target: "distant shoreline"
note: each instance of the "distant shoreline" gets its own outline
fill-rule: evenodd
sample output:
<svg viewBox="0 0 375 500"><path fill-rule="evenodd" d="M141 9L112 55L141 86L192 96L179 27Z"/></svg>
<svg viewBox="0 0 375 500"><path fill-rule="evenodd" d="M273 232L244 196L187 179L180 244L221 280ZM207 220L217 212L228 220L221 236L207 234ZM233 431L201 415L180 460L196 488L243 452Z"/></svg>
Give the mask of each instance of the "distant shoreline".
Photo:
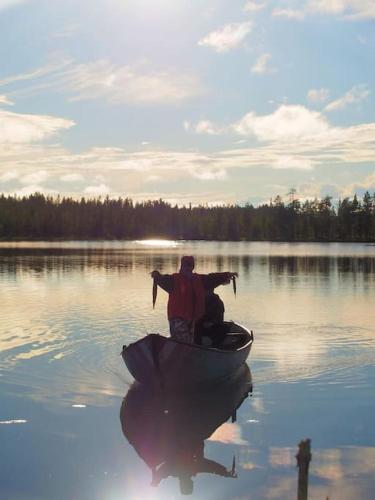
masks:
<svg viewBox="0 0 375 500"><path fill-rule="evenodd" d="M49 237L40 238L28 237L9 238L4 238L0 237L0 243L13 243L28 242L32 243L39 242L63 243L68 242L129 242L155 240L181 242L201 242L224 243L295 243L299 244L314 243L341 243L346 243L351 244L355 243L364 244L375 245L375 239L366 241L367 240L233 240L211 239L171 239L165 236L147 236L143 238L136 239L132 238L128 239L104 238L81 238L77 237L57 238L47 238Z"/></svg>
<svg viewBox="0 0 375 500"><path fill-rule="evenodd" d="M310 243L375 243L375 196L366 192L360 200L356 197L340 200L337 207L332 205L330 197L301 201L291 196L287 204L278 196L268 203L255 207L251 205L193 206L173 206L161 199L156 201L134 202L129 198L80 199L47 197L37 193L24 198L0 195L0 241L71 241L131 241L154 238L176 241L261 242Z"/></svg>

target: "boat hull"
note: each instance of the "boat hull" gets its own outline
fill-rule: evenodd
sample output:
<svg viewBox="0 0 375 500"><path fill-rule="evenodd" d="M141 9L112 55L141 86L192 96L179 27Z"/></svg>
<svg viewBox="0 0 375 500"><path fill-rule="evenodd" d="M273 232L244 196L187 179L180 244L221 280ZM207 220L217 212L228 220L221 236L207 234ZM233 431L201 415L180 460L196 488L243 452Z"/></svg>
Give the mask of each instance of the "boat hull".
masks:
<svg viewBox="0 0 375 500"><path fill-rule="evenodd" d="M241 345L233 349L213 348L192 344L188 344L156 334L151 334L124 348L122 354L123 359L130 373L137 381L147 384L158 384L164 387L174 387L204 385L219 381L231 376L246 360L250 352L253 340L252 332L239 325L234 324L236 333L241 333L242 337Z"/></svg>

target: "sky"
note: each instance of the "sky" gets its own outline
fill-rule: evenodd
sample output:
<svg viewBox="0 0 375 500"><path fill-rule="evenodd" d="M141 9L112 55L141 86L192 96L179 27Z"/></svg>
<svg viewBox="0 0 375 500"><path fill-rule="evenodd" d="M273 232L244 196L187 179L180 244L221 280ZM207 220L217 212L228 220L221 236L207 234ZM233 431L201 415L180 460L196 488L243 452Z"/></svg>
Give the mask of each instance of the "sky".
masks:
<svg viewBox="0 0 375 500"><path fill-rule="evenodd" d="M369 0L39 0L0 0L0 193L26 195L38 191L49 195L130 197L135 200L161 199L180 204L264 203L279 194L286 199L292 187L300 200L330 195L334 200L375 191L375 0Z"/></svg>

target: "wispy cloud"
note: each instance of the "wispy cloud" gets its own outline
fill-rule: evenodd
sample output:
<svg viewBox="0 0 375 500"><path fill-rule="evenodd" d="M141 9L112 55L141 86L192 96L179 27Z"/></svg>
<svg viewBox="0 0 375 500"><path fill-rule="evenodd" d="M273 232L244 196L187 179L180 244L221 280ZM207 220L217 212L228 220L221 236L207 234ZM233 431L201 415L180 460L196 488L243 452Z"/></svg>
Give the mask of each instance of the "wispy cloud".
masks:
<svg viewBox="0 0 375 500"><path fill-rule="evenodd" d="M5 425L20 424L24 424L28 422L27 420L23 419L16 419L12 420L8 420L0 421L0 425ZM0 7L1 9L1 5L0 3Z"/></svg>
<svg viewBox="0 0 375 500"><path fill-rule="evenodd" d="M54 33L54 37L57 38L70 38L74 36L78 31L79 29L79 24L69 23L62 27L61 31Z"/></svg>
<svg viewBox="0 0 375 500"><path fill-rule="evenodd" d="M274 8L272 12L272 15L276 17L285 17L291 19L298 20L302 20L306 17L306 12L303 10L299 10L292 8Z"/></svg>
<svg viewBox="0 0 375 500"><path fill-rule="evenodd" d="M46 76L49 76L56 73L60 73L61 69L71 64L73 61L66 59L64 60L60 60L59 63L52 63L36 69L34 70L10 76L0 79L0 86L6 86L17 82L33 80L39 79Z"/></svg>
<svg viewBox="0 0 375 500"><path fill-rule="evenodd" d="M140 192L151 175L165 183L194 178L202 183L226 179L232 169L243 169L262 168L308 170L324 164L326 168L336 164L356 164L364 162L375 162L375 123L366 123L350 127L333 127L323 113L298 105L289 105L283 104L270 114L260 115L251 111L234 123L221 126L209 121L200 122L200 133L219 133L234 134L247 139L251 145L232 149L223 149L208 153L197 151L158 149L153 147L130 152L118 147L96 147L81 153L73 153L57 145L41 142L57 129L54 120L60 120L55 117L47 117L48 127L37 128L36 134L33 127L20 135L13 130L12 140L0 149L0 181L18 183L18 194L26 194L36 191L48 193L60 192L93 195L118 194ZM46 117L32 115L36 122L44 124ZM56 130L68 129L72 125L61 118L63 126ZM80 183L90 178L91 182L84 186ZM197 131L197 125L190 125L190 130ZM16 119L26 116L31 115L17 115ZM48 119L52 119L52 129ZM18 174L12 176L13 171Z"/></svg>
<svg viewBox="0 0 375 500"><path fill-rule="evenodd" d="M34 184L40 184L47 180L49 176L48 172L44 170L40 170L42 171L37 171L24 176L20 178L20 182L27 185Z"/></svg>
<svg viewBox="0 0 375 500"><path fill-rule="evenodd" d="M21 143L39 141L46 139L63 130L69 129L75 124L72 120L44 115L37 115L21 114L5 111L0 109L0 144Z"/></svg>
<svg viewBox="0 0 375 500"><path fill-rule="evenodd" d="M25 3L29 0L0 0L0 11L4 9L10 8L22 3Z"/></svg>
<svg viewBox="0 0 375 500"><path fill-rule="evenodd" d="M309 9L313 12L323 13L335 15L339 14L349 19L370 18L375 18L375 4L373 0L336 0L332 1L322 0L309 0L308 5Z"/></svg>
<svg viewBox="0 0 375 500"><path fill-rule="evenodd" d="M207 46L219 53L224 53L239 47L241 46L245 39L252 29L252 22L244 22L242 23L234 23L228 24L210 33L197 43L201 46Z"/></svg>
<svg viewBox="0 0 375 500"><path fill-rule="evenodd" d="M144 191L136 193L130 193L130 197L134 200L159 200L160 198L174 205L185 206L191 203L194 206L203 205L212 206L236 203L236 194L227 190L224 192L209 191L181 192L159 192L157 193L149 191Z"/></svg>
<svg viewBox="0 0 375 500"><path fill-rule="evenodd" d="M86 194L96 196L105 195L110 193L111 191L110 187L103 183L99 185L87 186L84 190L84 194Z"/></svg>
<svg viewBox="0 0 375 500"><path fill-rule="evenodd" d="M327 100L329 98L330 92L327 88L321 88L319 89L310 89L307 94L307 97L310 102L317 103L323 102Z"/></svg>
<svg viewBox="0 0 375 500"><path fill-rule="evenodd" d="M219 135L223 132L223 128L219 126L211 121L207 120L201 120L195 125L194 129L197 134L215 135Z"/></svg>
<svg viewBox="0 0 375 500"><path fill-rule="evenodd" d="M40 193L53 195L57 195L58 191L55 189L49 188L41 185L35 184L30 184L18 189L13 190L14 193L20 196L28 196L37 192Z"/></svg>
<svg viewBox="0 0 375 500"><path fill-rule="evenodd" d="M301 170L310 170L314 168L314 161L310 158L299 155L283 154L272 164L272 168L286 170L284 169Z"/></svg>
<svg viewBox="0 0 375 500"><path fill-rule="evenodd" d="M119 66L107 60L101 60L88 63L77 64L67 60L60 68L50 65L28 73L8 77L0 81L0 86L10 85L20 81L31 80L35 82L24 88L13 91L12 95L23 97L32 95L50 89L66 95L72 101L103 99L111 103L124 103L136 105L176 104L200 95L204 92L204 87L197 75L180 72L165 70L152 70L141 66Z"/></svg>
<svg viewBox="0 0 375 500"><path fill-rule="evenodd" d="M271 54L265 53L259 56L255 62L251 69L252 72L258 74L272 73L276 72L276 69L270 66L269 62L271 58Z"/></svg>
<svg viewBox="0 0 375 500"><path fill-rule="evenodd" d="M355 86L338 99L331 102L325 107L325 111L333 111L343 109L352 104L360 103L364 100L370 95L370 91L366 85L358 85Z"/></svg>
<svg viewBox="0 0 375 500"><path fill-rule="evenodd" d="M356 180L355 182L346 185L342 193L343 196L353 196L354 193L363 193L367 191L371 193L375 193L375 172L360 180Z"/></svg>
<svg viewBox="0 0 375 500"><path fill-rule="evenodd" d="M14 102L10 101L5 95L0 95L0 106L1 104L8 105L14 105Z"/></svg>
<svg viewBox="0 0 375 500"><path fill-rule="evenodd" d="M211 168L205 169L201 167L200 168L192 169L191 168L191 172L192 176L196 178L204 181L221 180L225 180L227 176L227 172L225 168Z"/></svg>
<svg viewBox="0 0 375 500"><path fill-rule="evenodd" d="M69 183L80 182L84 180L84 178L82 174L74 173L69 173L71 174L66 174L61 176L60 179L61 181Z"/></svg>
<svg viewBox="0 0 375 500"><path fill-rule="evenodd" d="M267 4L266 2L262 2L248 1L244 6L244 11L247 12L251 12L251 13L259 11L265 8Z"/></svg>
<svg viewBox="0 0 375 500"><path fill-rule="evenodd" d="M291 111L289 118L283 117L285 111L262 117L252 114L250 124L248 114L245 121L240 120L233 127L238 128L238 133L249 135L261 141L259 145L207 153L186 151L158 150L137 151L132 153L117 149L107 151L105 155L96 149L80 154L74 154L52 147L30 151L17 148L12 156L9 151L4 155L0 151L0 161L6 158L8 169L16 165L19 171L36 169L41 163L47 172L60 172L58 176L79 172L90 174L106 172L106 179L112 179L117 188L127 189L129 178L139 186L147 176L139 172L164 178L168 171L168 181L187 178L192 176L203 179L223 177L225 171L235 168L243 168L247 169L255 167L302 169L313 168L318 165L345 164L375 161L375 152L373 146L375 138L375 123L364 124L345 128L336 128L331 126L318 115L309 116ZM88 186L93 194L96 190L105 191L109 184L98 181ZM284 124L288 130L279 132L275 131ZM291 126L294 117L298 124Z"/></svg>
<svg viewBox="0 0 375 500"><path fill-rule="evenodd" d="M295 8L295 2L291 1L285 6L279 7L275 7L272 13L275 16L280 16L299 20L303 19L307 16L319 14L337 16L341 18L349 20L368 19L375 18L375 4L373 0L306 0L303 2L301 1L298 8Z"/></svg>
<svg viewBox="0 0 375 500"><path fill-rule="evenodd" d="M0 182L3 183L9 182L18 178L19 176L18 172L16 171L7 171L0 175Z"/></svg>

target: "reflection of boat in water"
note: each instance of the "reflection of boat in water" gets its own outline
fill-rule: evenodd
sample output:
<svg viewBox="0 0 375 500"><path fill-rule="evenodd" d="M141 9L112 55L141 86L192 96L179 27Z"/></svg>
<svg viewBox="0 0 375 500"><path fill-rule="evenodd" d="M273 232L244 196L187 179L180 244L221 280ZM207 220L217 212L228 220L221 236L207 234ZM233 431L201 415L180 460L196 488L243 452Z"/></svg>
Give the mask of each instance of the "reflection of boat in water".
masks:
<svg viewBox="0 0 375 500"><path fill-rule="evenodd" d="M157 380L165 387L188 385L194 386L223 380L245 362L249 354L253 341L253 334L244 327L232 322L223 323L228 330L219 346L213 347L195 344L189 344L156 334L151 334L128 346L124 346L122 356L126 365L130 372L137 381L150 384Z"/></svg>
<svg viewBox="0 0 375 500"><path fill-rule="evenodd" d="M174 391L155 391L152 387L134 382L123 401L120 414L123 433L129 442L152 471L152 485L156 486L165 478L170 476L177 477L180 482L181 493L190 494L193 490L193 477L200 473L209 473L229 477L236 477L234 462L230 471L221 464L204 456L204 440L210 437L217 428L231 417L235 420L236 411L252 389L250 369L244 363L228 380L209 389L181 393Z"/></svg>

